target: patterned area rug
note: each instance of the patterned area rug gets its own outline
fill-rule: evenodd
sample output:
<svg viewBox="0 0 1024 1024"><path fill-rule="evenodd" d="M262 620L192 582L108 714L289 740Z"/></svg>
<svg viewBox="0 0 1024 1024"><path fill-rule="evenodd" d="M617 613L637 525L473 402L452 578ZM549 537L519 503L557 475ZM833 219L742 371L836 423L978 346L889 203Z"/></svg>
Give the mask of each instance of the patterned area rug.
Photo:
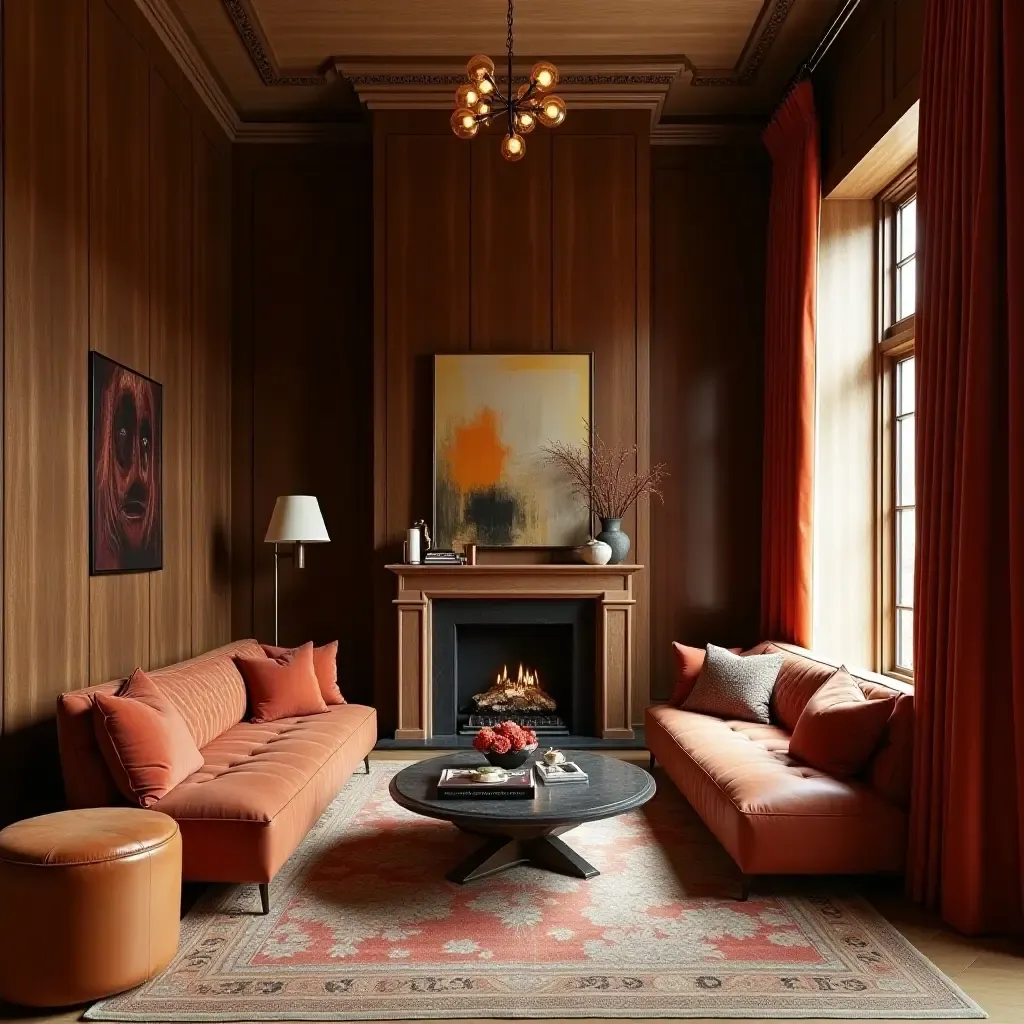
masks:
<svg viewBox="0 0 1024 1024"><path fill-rule="evenodd" d="M99 1003L85 1015L92 1020L145 1021L385 1020L414 1018L691 1017L981 1018L985 1014L859 896L756 895L744 904L731 898L739 886L734 866L668 780L658 773L659 793L645 808L621 818L579 826L566 839L603 874L587 882L524 867L461 887L444 881L444 873L480 842L446 823L420 818L396 806L388 795L388 782L402 764L376 764L370 777L355 775L272 884L272 912L260 917L255 886L212 887L184 919L180 952L165 974L137 990Z"/></svg>

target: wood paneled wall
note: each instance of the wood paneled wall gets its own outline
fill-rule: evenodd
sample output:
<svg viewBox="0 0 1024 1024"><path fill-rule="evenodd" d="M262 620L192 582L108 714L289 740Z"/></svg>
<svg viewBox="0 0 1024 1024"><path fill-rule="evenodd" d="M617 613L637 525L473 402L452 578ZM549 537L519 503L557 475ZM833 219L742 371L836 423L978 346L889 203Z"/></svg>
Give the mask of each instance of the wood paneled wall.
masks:
<svg viewBox="0 0 1024 1024"><path fill-rule="evenodd" d="M664 488L665 504L653 504L651 519L651 696L665 700L671 693L674 676L672 640L703 647L708 641L728 646L751 644L759 638L763 400L763 326L766 237L770 168L761 148L654 147L652 210L653 238L651 365L651 459L668 463L671 474Z"/></svg>
<svg viewBox="0 0 1024 1024"><path fill-rule="evenodd" d="M273 640L273 549L262 541L278 494L305 493L317 495L332 542L308 548L305 569L299 571L282 559L280 575L280 640L286 644L339 640L339 676L347 699L371 703L371 606L367 599L372 551L372 211L369 136L346 146L243 146L236 151L236 343L234 363L233 549L234 553L233 633Z"/></svg>
<svg viewBox="0 0 1024 1024"><path fill-rule="evenodd" d="M649 117L643 112L574 112L559 130L530 135L525 160L510 166L501 159L495 132L468 143L455 139L440 111L375 114L375 413L374 526L377 648L375 698L384 731L394 728L395 666L394 582L381 566L400 557L403 532L416 518L432 519L432 355L436 353L522 350L595 352L595 422L607 440L638 446L640 463L646 467L650 450L649 351ZM649 572L638 576L634 645L634 720L639 720L649 699ZM623 523L634 542L633 559L647 565L650 558L649 512L644 508Z"/></svg>
<svg viewBox="0 0 1024 1024"><path fill-rule="evenodd" d="M823 193L828 196L919 98L925 0L863 0L813 76L822 129Z"/></svg>
<svg viewBox="0 0 1024 1024"><path fill-rule="evenodd" d="M229 639L230 585L226 539L230 512L230 156L227 143L130 0L5 0L3 7L4 397L3 550L3 731L0 757L8 780L0 818L32 810L59 797L53 725L53 702L59 692L180 659ZM164 385L164 571L90 579L88 571L88 350L93 348L156 378Z"/></svg>

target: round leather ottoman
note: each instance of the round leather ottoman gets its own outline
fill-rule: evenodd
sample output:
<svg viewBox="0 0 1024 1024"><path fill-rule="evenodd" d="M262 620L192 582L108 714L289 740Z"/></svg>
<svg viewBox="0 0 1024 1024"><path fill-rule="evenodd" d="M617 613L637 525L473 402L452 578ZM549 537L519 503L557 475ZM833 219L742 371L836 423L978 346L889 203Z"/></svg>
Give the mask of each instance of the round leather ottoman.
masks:
<svg viewBox="0 0 1024 1024"><path fill-rule="evenodd" d="M0 999L29 1006L54 1007L82 1003L115 994L141 984L166 967L176 951L179 934L181 879L181 839L176 821L165 815L147 810L124 808L99 808L56 813L18 822L0 832Z"/></svg>

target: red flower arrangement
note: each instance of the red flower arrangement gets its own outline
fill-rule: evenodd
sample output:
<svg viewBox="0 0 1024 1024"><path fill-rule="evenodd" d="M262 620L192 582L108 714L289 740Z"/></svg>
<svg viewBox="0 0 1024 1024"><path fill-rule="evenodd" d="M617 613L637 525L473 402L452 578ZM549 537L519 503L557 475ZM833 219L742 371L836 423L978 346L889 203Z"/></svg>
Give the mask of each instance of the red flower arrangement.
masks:
<svg viewBox="0 0 1024 1024"><path fill-rule="evenodd" d="M494 727L484 727L479 730L473 741L473 747L482 753L505 754L511 752L517 752L537 744L537 737L534 730L520 726L512 721L505 721Z"/></svg>

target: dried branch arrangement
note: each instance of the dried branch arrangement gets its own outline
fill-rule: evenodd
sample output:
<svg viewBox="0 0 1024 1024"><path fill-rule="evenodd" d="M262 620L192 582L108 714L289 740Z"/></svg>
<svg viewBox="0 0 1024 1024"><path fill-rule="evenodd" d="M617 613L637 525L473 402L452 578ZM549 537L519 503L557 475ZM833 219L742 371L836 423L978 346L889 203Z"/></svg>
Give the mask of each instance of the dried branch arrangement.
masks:
<svg viewBox="0 0 1024 1024"><path fill-rule="evenodd" d="M640 498L653 497L664 500L659 486L668 475L666 465L661 463L640 474L632 468L636 465L637 447L606 443L587 423L589 443L574 444L555 440L541 447L545 460L563 471L569 480L574 496L600 519L622 518Z"/></svg>

